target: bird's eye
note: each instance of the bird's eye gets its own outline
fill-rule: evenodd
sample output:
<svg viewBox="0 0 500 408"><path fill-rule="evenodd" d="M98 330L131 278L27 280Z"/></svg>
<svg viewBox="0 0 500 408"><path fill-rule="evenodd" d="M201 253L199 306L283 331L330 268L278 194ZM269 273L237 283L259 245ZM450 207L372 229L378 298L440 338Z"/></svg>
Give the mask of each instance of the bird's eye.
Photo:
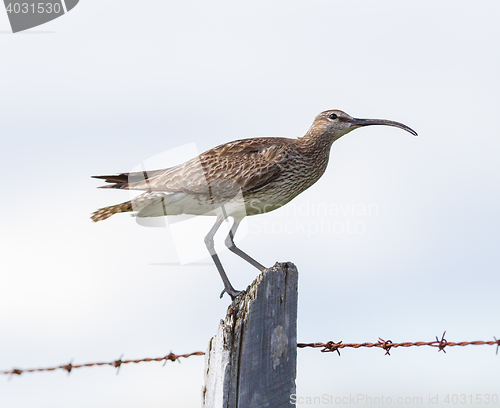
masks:
<svg viewBox="0 0 500 408"><path fill-rule="evenodd" d="M329 118L333 120L338 118L337 114L333 113L329 115Z"/></svg>

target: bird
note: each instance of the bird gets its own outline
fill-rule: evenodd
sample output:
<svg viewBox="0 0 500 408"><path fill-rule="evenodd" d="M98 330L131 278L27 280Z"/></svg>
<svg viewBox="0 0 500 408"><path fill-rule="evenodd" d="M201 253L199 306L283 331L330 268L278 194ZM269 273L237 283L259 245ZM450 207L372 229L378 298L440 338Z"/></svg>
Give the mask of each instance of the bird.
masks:
<svg viewBox="0 0 500 408"><path fill-rule="evenodd" d="M261 271L267 269L235 245L234 240L237 229L244 217L270 212L283 206L318 181L326 170L332 144L341 137L358 128L374 125L381 125L397 127L417 136L415 131L402 123L381 119L357 119L340 110L328 110L317 115L308 131L300 138L263 137L235 140L215 147L181 164L165 169L91 177L104 180L107 184L99 188L138 190L144 192L131 200L96 210L90 218L95 222L102 221L117 213L133 212L136 217L151 217L186 214L215 216L216 220L204 240L209 253L219 273L224 285L220 298L226 293L234 300L241 292L232 286L214 247L214 236L221 224L230 216L234 221L224 242L228 249Z"/></svg>

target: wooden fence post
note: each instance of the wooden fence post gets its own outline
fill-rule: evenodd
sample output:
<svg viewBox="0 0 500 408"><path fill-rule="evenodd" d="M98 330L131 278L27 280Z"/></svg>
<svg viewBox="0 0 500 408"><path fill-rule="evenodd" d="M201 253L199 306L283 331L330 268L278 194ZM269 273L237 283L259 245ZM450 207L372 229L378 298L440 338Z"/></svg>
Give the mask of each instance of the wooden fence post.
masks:
<svg viewBox="0 0 500 408"><path fill-rule="evenodd" d="M295 388L297 345L296 323L297 319L297 297L298 275L296 267L291 263L278 263L261 273L247 289L245 294L238 296L229 308L225 320L221 320L216 335L210 340L205 359L205 385L202 392L203 408L241 408L290 407L290 395L296 393Z"/></svg>

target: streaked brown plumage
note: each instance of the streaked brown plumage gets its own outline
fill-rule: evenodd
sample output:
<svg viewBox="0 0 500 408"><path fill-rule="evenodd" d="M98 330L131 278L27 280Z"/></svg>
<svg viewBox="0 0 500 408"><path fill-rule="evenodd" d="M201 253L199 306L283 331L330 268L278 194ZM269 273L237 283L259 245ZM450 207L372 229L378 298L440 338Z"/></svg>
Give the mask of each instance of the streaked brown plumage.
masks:
<svg viewBox="0 0 500 408"><path fill-rule="evenodd" d="M213 247L213 236L224 219L231 215L235 221L226 242L230 249L259 269L265 268L235 246L232 238L243 217L271 211L282 206L315 183L323 174L327 166L332 143L345 134L361 126L374 125L385 125L399 127L415 135L415 131L400 123L391 121L356 119L339 110L330 110L318 115L310 129L303 137L296 139L272 137L237 140L216 147L180 165L161 170L105 176L94 176L112 184L102 187L107 188L147 191L128 202L96 210L91 218L96 222L105 219L116 213L135 211L137 216L144 217L185 214L206 215L217 215L216 223L206 238L207 246L224 282L226 292L233 298L240 292L234 290L227 279Z"/></svg>

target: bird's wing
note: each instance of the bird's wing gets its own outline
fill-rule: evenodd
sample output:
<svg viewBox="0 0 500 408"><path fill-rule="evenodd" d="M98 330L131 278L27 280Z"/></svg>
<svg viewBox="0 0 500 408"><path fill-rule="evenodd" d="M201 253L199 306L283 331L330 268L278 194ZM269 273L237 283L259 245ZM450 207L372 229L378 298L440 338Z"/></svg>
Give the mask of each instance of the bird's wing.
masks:
<svg viewBox="0 0 500 408"><path fill-rule="evenodd" d="M282 169L283 162L286 158L285 150L287 138L257 138L240 140L224 144L214 148L180 165L161 170L134 173L125 173L115 176L97 176L107 182L117 183L104 188L119 188L157 191L182 192L196 194L208 194L221 197L233 196L240 191L244 193L259 189L278 177Z"/></svg>
<svg viewBox="0 0 500 408"><path fill-rule="evenodd" d="M208 185L219 195L231 194L234 189L246 193L260 189L278 177L282 171L285 158L285 139L277 138L258 138L232 142L216 147L201 155L200 159Z"/></svg>

